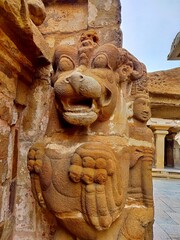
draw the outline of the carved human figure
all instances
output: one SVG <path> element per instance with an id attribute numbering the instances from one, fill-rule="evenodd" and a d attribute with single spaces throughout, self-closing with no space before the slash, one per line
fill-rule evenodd
<path id="1" fill-rule="evenodd" d="M 143 201 L 146 206 L 153 206 L 152 179 L 152 173 L 151 173 L 153 157 L 154 157 L 154 138 L 151 129 L 147 127 L 147 121 L 151 118 L 151 113 L 149 95 L 142 92 L 136 95 L 133 104 L 133 122 L 129 124 L 129 131 L 130 141 L 132 145 L 131 164 L 130 163 L 131 171 L 129 186 L 130 187 L 129 191 L 134 194 L 135 197 L 139 197 L 140 200 L 141 196 Z M 141 143 L 139 147 L 138 145 L 137 139 Z"/>
<path id="2" fill-rule="evenodd" d="M 97 34 L 88 31 L 81 36 L 80 43 L 76 46 L 58 46 L 55 52 L 53 62 L 53 66 L 54 72 L 52 78 L 52 84 L 54 89 L 55 97 L 46 134 L 44 138 L 32 146 L 28 155 L 28 166 L 31 176 L 33 191 L 35 197 L 39 202 L 41 206 L 46 205 L 58 220 L 58 228 L 54 239 L 61 240 L 84 239 L 95 240 L 112 240 L 129 239 L 123 232 L 123 224 L 128 212 L 125 206 L 128 187 L 129 171 L 129 160 L 127 127 L 127 120 L 124 116 L 125 109 L 124 102 L 125 104 L 124 94 L 126 94 L 126 90 L 122 93 L 121 82 L 125 85 L 131 81 L 135 81 L 145 75 L 144 65 L 124 49 L 119 49 L 115 46 L 111 44 L 106 44 L 99 47 Z M 145 230 L 145 225 L 141 224 L 141 228 Z M 146 222 L 150 221 L 145 217 Z"/>
<path id="3" fill-rule="evenodd" d="M 123 232 L 127 239 L 145 239 L 152 240 L 153 236 L 152 227 L 154 219 L 153 199 L 152 182 L 152 162 L 154 154 L 154 143 L 153 134 L 150 128 L 146 126 L 148 120 L 151 116 L 150 102 L 148 94 L 143 91 L 141 86 L 131 97 L 131 101 L 133 97 L 132 106 L 133 113 L 129 124 L 129 152 L 131 152 L 130 157 L 130 165 L 129 182 L 127 203 L 128 209 L 130 208 L 129 212 L 125 221 L 122 232 Z M 136 82 L 134 83 L 136 90 L 137 90 Z M 132 206 L 140 206 L 136 208 Z M 142 227 L 146 224 L 146 228 Z M 133 224 L 133 228 L 131 227 Z"/>

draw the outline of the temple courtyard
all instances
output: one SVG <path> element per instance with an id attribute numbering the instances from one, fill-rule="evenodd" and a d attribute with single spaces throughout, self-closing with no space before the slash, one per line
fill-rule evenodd
<path id="1" fill-rule="evenodd" d="M 155 178 L 153 178 L 154 193 L 155 213 L 154 234 L 154 240 L 164 240 L 169 239 L 176 240 L 180 240 L 180 179 Z"/>

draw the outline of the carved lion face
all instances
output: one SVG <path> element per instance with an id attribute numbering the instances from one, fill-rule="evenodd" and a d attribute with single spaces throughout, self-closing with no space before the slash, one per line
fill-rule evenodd
<path id="1" fill-rule="evenodd" d="M 119 90 L 119 83 L 122 79 L 119 79 L 123 76 L 123 82 L 125 80 L 124 76 L 130 75 L 133 71 L 133 62 L 128 60 L 130 64 L 123 65 L 122 61 L 124 61 L 124 55 L 122 58 L 122 52 L 115 46 L 111 44 L 107 44 L 100 46 L 92 40 L 84 39 L 79 48 L 70 46 L 60 46 L 56 49 L 53 62 L 54 74 L 52 78 L 57 104 L 57 108 L 63 116 L 66 121 L 71 124 L 81 126 L 89 126 L 97 120 L 100 121 L 105 121 L 109 119 L 113 113 L 116 107 Z M 122 72 L 125 68 L 126 65 L 127 72 Z M 126 56 L 127 52 L 125 52 Z"/>
<path id="2" fill-rule="evenodd" d="M 71 47 L 63 47 L 58 49 L 59 53 L 56 71 L 54 77 L 54 91 L 55 91 L 58 108 L 63 114 L 63 118 L 69 123 L 75 125 L 80 125 L 87 126 L 91 124 L 97 120 L 104 121 L 108 119 L 112 114 L 114 110 L 116 105 L 118 84 L 119 78 L 118 74 L 116 71 L 117 67 L 115 65 L 116 63 L 111 61 L 109 57 L 109 52 L 101 51 L 101 48 L 95 50 L 89 59 L 86 52 L 81 57 L 81 61 L 88 60 L 88 65 L 82 64 L 78 64 L 79 60 L 78 49 Z M 112 49 L 118 51 L 113 45 L 111 46 L 109 45 Z"/>

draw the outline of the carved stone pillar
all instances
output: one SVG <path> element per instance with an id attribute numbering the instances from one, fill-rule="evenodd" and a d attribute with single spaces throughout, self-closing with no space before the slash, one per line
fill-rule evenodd
<path id="1" fill-rule="evenodd" d="M 165 166 L 168 167 L 172 167 L 170 168 L 174 167 L 174 155 L 173 157 L 174 153 L 173 155 L 174 147 L 174 138 L 176 134 L 175 132 L 169 132 L 171 133 L 167 135 L 165 141 Z"/>
<path id="2" fill-rule="evenodd" d="M 176 129 L 175 135 L 174 138 L 173 153 L 174 164 L 174 168 L 178 168 L 179 170 L 180 166 L 180 133 L 179 129 Z"/>
<path id="3" fill-rule="evenodd" d="M 164 157 L 165 141 L 165 137 L 168 133 L 167 129 L 157 129 L 154 131 L 155 139 L 155 144 L 156 148 L 155 155 L 155 167 L 158 168 L 164 168 Z"/>

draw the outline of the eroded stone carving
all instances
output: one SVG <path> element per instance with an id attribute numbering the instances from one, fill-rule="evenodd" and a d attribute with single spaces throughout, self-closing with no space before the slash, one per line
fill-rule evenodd
<path id="1" fill-rule="evenodd" d="M 45 7 L 42 1 L 40 0 L 27 0 L 28 6 L 29 11 L 31 20 L 35 23 L 34 24 L 38 26 L 42 24 L 46 16 L 46 12 Z"/>
<path id="2" fill-rule="evenodd" d="M 28 156 L 28 168 L 31 174 L 33 192 L 36 199 L 42 207 L 47 207 L 56 217 L 58 221 L 58 228 L 54 239 L 93 239 L 113 240 L 128 239 L 143 239 L 152 231 L 147 227 L 153 219 L 152 195 L 147 184 L 151 184 L 151 176 L 146 181 L 146 173 L 150 171 L 149 164 L 152 160 L 152 145 L 149 140 L 149 131 L 146 126 L 146 122 L 150 115 L 142 110 L 141 99 L 146 102 L 147 98 L 137 98 L 134 102 L 134 122 L 130 128 L 130 134 L 128 134 L 128 125 L 126 109 L 125 105 L 132 89 L 133 82 L 144 80 L 146 73 L 145 67 L 125 49 L 119 49 L 111 44 L 99 46 L 97 34 L 91 30 L 81 36 L 80 43 L 76 46 L 60 46 L 56 49 L 53 62 L 54 72 L 52 78 L 55 96 L 46 136 L 31 147 Z M 128 197 L 128 189 L 132 188 L 129 178 L 135 177 L 131 170 L 137 166 L 135 172 L 140 180 L 135 187 L 141 190 L 142 198 L 137 197 L 132 203 Z M 145 131 L 148 135 L 147 139 L 148 145 L 135 145 L 136 141 L 144 141 Z M 138 126 L 142 128 L 143 134 L 139 134 Z M 137 165 L 141 162 L 141 168 Z M 132 131 L 133 127 L 136 132 Z"/>
<path id="3" fill-rule="evenodd" d="M 129 140 L 131 148 L 130 161 L 129 188 L 128 186 L 128 205 L 137 204 L 137 203 L 146 206 L 146 209 L 142 211 L 143 210 L 134 209 L 130 214 L 136 215 L 136 217 L 132 216 L 130 223 L 134 217 L 134 219 L 137 224 L 137 219 L 147 225 L 146 233 L 142 227 L 136 228 L 135 226 L 136 231 L 129 228 L 129 235 L 135 237 L 132 239 L 141 239 L 145 234 L 145 239 L 152 239 L 152 233 L 147 230 L 153 223 L 153 200 L 152 177 L 152 164 L 154 156 L 154 138 L 151 129 L 147 127 L 146 123 L 150 119 L 151 115 L 150 102 L 149 96 L 142 84 L 140 85 L 138 81 L 137 81 L 132 89 L 132 95 L 133 101 L 132 105 L 133 112 L 131 121 L 129 123 Z M 127 220 L 126 227 L 130 224 Z M 144 218 L 145 214 L 147 216 Z"/>

